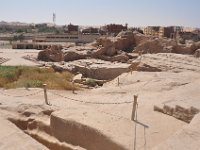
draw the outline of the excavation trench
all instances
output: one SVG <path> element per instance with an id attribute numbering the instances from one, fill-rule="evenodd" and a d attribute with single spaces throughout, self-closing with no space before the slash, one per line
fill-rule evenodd
<path id="1" fill-rule="evenodd" d="M 103 150 L 101 149 L 108 150 L 112 150 L 110 149 L 119 150 L 127 150 L 127 149 L 126 145 L 125 147 L 120 144 L 99 130 L 91 126 L 84 124 L 81 122 L 77 122 L 74 120 L 64 118 L 62 115 L 60 116 L 56 112 L 50 115 L 50 113 L 36 116 L 26 112 L 17 116 L 9 117 L 8 120 L 12 122 L 14 124 L 25 133 L 30 136 L 37 141 L 51 150 Z M 93 123 L 94 122 L 96 121 L 92 119 Z"/>
<path id="2" fill-rule="evenodd" d="M 61 142 L 52 135 L 50 124 L 50 119 L 47 117 L 45 117 L 45 121 L 40 120 L 29 117 L 21 117 L 17 118 L 15 117 L 11 118 L 11 117 L 7 119 L 12 122 L 14 124 L 26 134 L 30 136 L 37 141 L 51 150 L 86 150 L 78 146 L 74 146 L 70 144 L 64 143 L 66 142 Z"/>

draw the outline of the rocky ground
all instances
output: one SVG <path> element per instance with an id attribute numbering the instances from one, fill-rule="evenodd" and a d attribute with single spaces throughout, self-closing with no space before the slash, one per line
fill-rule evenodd
<path id="1" fill-rule="evenodd" d="M 83 148 L 90 149 L 92 144 L 82 142 L 81 138 L 86 138 L 91 141 L 86 135 L 92 134 L 93 138 L 100 134 L 107 139 L 106 142 L 116 143 L 110 145 L 113 146 L 119 145 L 118 149 L 133 149 L 135 145 L 137 149 L 151 149 L 171 138 L 175 133 L 188 126 L 188 124 L 168 115 L 154 111 L 154 106 L 160 104 L 179 101 L 183 103 L 187 103 L 189 98 L 194 102 L 188 103 L 189 107 L 193 106 L 198 108 L 199 100 L 198 86 L 199 74 L 194 72 L 176 73 L 162 73 L 134 72 L 129 74 L 125 73 L 120 76 L 120 85 L 117 84 L 117 79 L 107 83 L 101 88 L 90 90 L 76 91 L 76 94 L 64 91 L 48 91 L 48 97 L 52 106 L 44 106 L 44 99 L 42 89 L 31 89 L 27 91 L 26 89 L 5 90 L 1 90 L 1 113 L 6 118 L 8 118 L 28 134 L 37 139 L 42 143 L 53 150 L 53 146 L 57 147 L 64 144 L 62 139 L 65 133 L 69 136 L 64 141 L 68 144 L 64 147 L 78 148 L 74 145 L 78 145 Z M 137 122 L 131 121 L 133 95 L 138 95 L 138 99 Z M 73 137 L 73 132 L 67 131 L 67 127 L 71 127 L 71 122 L 73 125 L 73 131 L 80 129 L 77 133 L 79 136 Z M 62 128 L 62 132 L 52 129 L 55 125 L 55 129 Z M 60 122 L 60 126 L 58 128 L 56 122 Z M 91 129 L 91 133 L 85 132 Z M 66 122 L 62 122 L 63 118 Z M 194 135 L 196 139 L 198 135 Z M 81 134 L 83 137 L 79 137 Z M 50 116 L 53 111 L 54 113 Z M 62 126 L 61 124 L 66 124 Z"/>
<path id="2" fill-rule="evenodd" d="M 33 145 L 33 149 L 45 149 L 44 146 L 48 149 L 57 150 L 85 150 L 108 150 L 112 149 L 119 150 L 131 150 L 170 149 L 168 150 L 191 149 L 198 150 L 200 138 L 199 127 L 200 96 L 199 92 L 200 72 L 200 59 L 194 56 L 195 52 L 192 46 L 181 45 L 193 50 L 190 54 L 184 54 L 170 53 L 176 48 L 164 44 L 160 51 L 153 52 L 149 53 L 148 46 L 141 48 L 147 52 L 129 53 L 126 52 L 130 47 L 138 45 L 143 45 L 145 40 L 158 40 L 151 37 L 145 37 L 142 35 L 133 36 L 132 41 L 129 35 L 120 34 L 116 39 L 103 39 L 90 45 L 79 47 L 71 47 L 55 53 L 50 49 L 42 54 L 45 58 L 52 60 L 50 62 L 40 61 L 36 60 L 40 51 L 4 50 L 0 50 L 0 57 L 4 60 L 1 65 L 10 65 L 51 66 L 58 71 L 68 70 L 79 74 L 79 79 L 86 78 L 91 78 L 108 81 L 101 87 L 90 89 L 83 89 L 75 92 L 65 91 L 48 90 L 47 94 L 50 105 L 45 105 L 43 89 L 16 89 L 8 90 L 0 89 L 0 107 L 1 119 L 3 123 L 1 126 L 1 132 L 13 129 L 12 133 L 8 132 L 3 132 L 0 136 L 0 149 L 13 148 L 8 142 L 8 137 L 15 134 L 16 138 L 9 139 L 12 141 L 16 140 L 19 144 L 16 144 L 15 149 L 21 149 L 20 144 L 29 141 Z M 138 95 L 138 105 L 135 121 L 131 120 L 134 96 Z M 120 61 L 113 60 L 107 61 L 110 57 L 120 56 Z M 52 61 L 61 58 L 64 59 L 58 62 Z M 23 133 L 27 133 L 26 137 L 21 138 Z M 74 54 L 76 51 L 80 52 L 78 56 Z M 79 59 L 67 60 L 70 58 L 77 58 Z M 125 41 L 127 36 L 129 36 L 129 40 Z M 167 46 L 170 50 L 165 52 Z M 100 49 L 94 49 L 96 45 Z M 125 45 L 129 45 L 128 49 Z M 15 124 L 18 128 L 14 127 Z"/>

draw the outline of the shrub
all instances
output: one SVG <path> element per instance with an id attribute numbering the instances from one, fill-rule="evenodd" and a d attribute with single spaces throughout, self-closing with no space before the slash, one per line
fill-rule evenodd
<path id="1" fill-rule="evenodd" d="M 97 83 L 95 79 L 90 79 L 90 78 L 86 80 L 86 85 L 93 87 L 94 87 L 98 84 Z"/>
<path id="2" fill-rule="evenodd" d="M 71 81 L 73 76 L 71 73 L 67 72 L 60 73 L 54 72 L 54 70 L 50 68 L 46 68 L 28 67 L 22 67 L 24 66 L 16 67 L 6 67 L 0 66 L 0 87 L 7 88 L 17 88 L 22 87 L 31 88 L 39 88 L 43 86 L 43 83 L 46 83 L 48 88 L 53 89 L 59 89 L 72 90 L 73 88 L 72 84 L 69 82 Z"/>

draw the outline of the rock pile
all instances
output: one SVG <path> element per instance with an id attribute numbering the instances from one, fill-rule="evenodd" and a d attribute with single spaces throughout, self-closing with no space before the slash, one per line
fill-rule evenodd
<path id="1" fill-rule="evenodd" d="M 52 46 L 50 47 L 49 47 L 45 50 L 38 53 L 38 59 L 44 61 L 48 61 L 46 62 L 50 61 L 55 62 L 59 62 L 63 60 L 63 54 L 61 50 L 63 48 L 59 46 Z"/>
<path id="2" fill-rule="evenodd" d="M 196 50 L 194 55 L 197 59 L 198 58 L 200 57 L 200 49 L 198 49 L 199 50 Z"/>
<path id="3" fill-rule="evenodd" d="M 199 48 L 200 48 L 200 43 L 196 42 L 198 43 L 193 42 L 189 44 L 182 44 L 178 43 L 174 40 L 168 39 L 162 39 L 156 38 L 158 39 L 143 39 L 143 41 L 138 45 L 136 47 L 134 51 L 136 53 L 141 52 L 141 50 L 144 54 L 149 53 L 168 53 L 185 54 L 194 54 L 195 51 Z"/>
<path id="4" fill-rule="evenodd" d="M 125 63 L 129 61 L 129 60 L 134 58 L 130 55 L 131 52 L 136 53 L 144 53 L 142 54 L 151 53 L 151 54 L 158 53 L 166 53 L 189 54 L 195 54 L 198 58 L 198 53 L 197 49 L 200 49 L 200 42 L 193 42 L 181 44 L 176 41 L 171 39 L 157 38 L 151 36 L 147 36 L 136 32 L 126 31 L 122 31 L 115 37 L 102 37 L 96 40 L 96 42 L 90 44 L 90 47 L 77 46 L 66 48 L 68 49 L 63 49 L 60 47 L 53 46 L 44 51 L 41 51 L 38 56 L 38 59 L 44 61 L 51 61 L 55 62 L 64 61 L 66 62 L 71 61 L 82 59 L 92 58 L 99 59 L 107 61 L 115 62 L 121 62 Z"/>

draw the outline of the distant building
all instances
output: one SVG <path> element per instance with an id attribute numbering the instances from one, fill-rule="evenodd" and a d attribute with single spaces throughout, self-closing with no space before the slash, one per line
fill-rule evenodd
<path id="1" fill-rule="evenodd" d="M 135 31 L 140 33 L 143 34 L 144 34 L 143 29 L 142 29 L 139 27 L 132 27 L 127 30 L 129 30 L 133 32 L 135 32 Z"/>
<path id="2" fill-rule="evenodd" d="M 171 26 L 167 27 L 160 27 L 159 32 L 159 37 L 174 38 L 178 38 L 180 33 L 183 31 L 183 28 L 179 26 Z"/>
<path id="3" fill-rule="evenodd" d="M 159 37 L 163 37 L 172 38 L 170 37 L 174 36 L 174 31 L 173 27 L 160 27 L 159 32 Z"/>
<path id="4" fill-rule="evenodd" d="M 159 27 L 161 26 L 149 26 L 143 29 L 145 30 L 143 31 L 145 35 L 149 35 L 157 37 L 159 37 L 164 38 L 162 37 L 171 38 L 177 38 L 179 36 L 179 32 L 180 34 L 183 30 L 183 28 L 178 26 L 161 27 Z"/>
<path id="5" fill-rule="evenodd" d="M 183 40 L 192 40 L 196 42 L 200 41 L 200 34 L 196 32 L 182 32 L 181 31 L 180 36 Z"/>
<path id="6" fill-rule="evenodd" d="M 149 35 L 158 37 L 159 35 L 159 31 L 160 27 L 158 26 L 149 26 L 145 28 L 144 29 L 143 31 L 145 35 Z"/>
<path id="7" fill-rule="evenodd" d="M 98 28 L 88 27 L 90 28 L 83 29 L 82 32 L 84 34 L 99 34 L 100 29 Z"/>
<path id="8" fill-rule="evenodd" d="M 120 24 L 111 24 L 104 26 L 103 29 L 106 33 L 111 34 L 115 34 L 116 35 L 122 31 L 124 31 L 128 29 L 128 25 L 127 24 L 124 26 Z"/>
<path id="9" fill-rule="evenodd" d="M 83 43 L 89 43 L 94 41 L 99 38 L 100 38 L 101 35 L 95 34 L 71 34 L 65 33 L 67 34 L 54 34 L 42 35 L 34 37 L 33 42 L 66 42 Z"/>
<path id="10" fill-rule="evenodd" d="M 74 25 L 70 23 L 67 27 L 66 29 L 66 33 L 73 34 L 78 34 L 79 32 L 79 26 L 78 25 Z"/>

